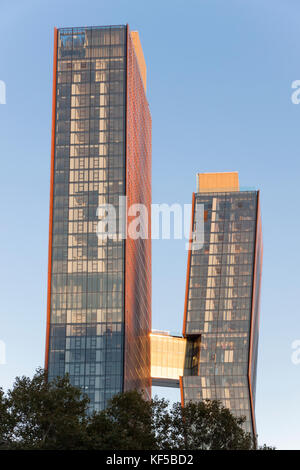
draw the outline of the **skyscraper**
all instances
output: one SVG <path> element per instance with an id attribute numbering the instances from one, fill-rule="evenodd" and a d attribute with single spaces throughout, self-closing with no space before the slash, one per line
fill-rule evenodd
<path id="1" fill-rule="evenodd" d="M 146 67 L 138 33 L 130 31 L 129 26 L 108 26 L 110 27 L 70 28 L 55 29 L 54 52 L 50 201 L 47 320 L 45 365 L 50 378 L 68 373 L 72 383 L 79 386 L 90 396 L 91 409 L 100 410 L 114 394 L 132 388 L 143 389 L 149 397 L 151 383 L 150 374 L 151 282 L 151 239 L 98 238 L 96 233 L 98 221 L 97 206 L 112 203 L 120 217 L 118 206 L 120 196 L 127 196 L 128 206 L 137 203 L 146 205 L 150 218 L 151 192 L 151 119 L 146 94 Z"/>
<path id="2" fill-rule="evenodd" d="M 187 339 L 185 367 L 181 381 L 182 402 L 208 399 L 218 399 L 237 416 L 246 416 L 245 429 L 255 435 L 256 431 L 254 410 L 255 402 L 256 374 L 258 338 L 260 286 L 262 261 L 262 242 L 259 191 L 249 190 L 239 190 L 238 173 L 233 173 L 197 174 L 197 193 L 193 195 L 192 225 L 194 232 L 198 210 L 204 213 L 204 243 L 201 249 L 196 245 L 189 250 L 188 260 L 183 335 Z"/>
<path id="3" fill-rule="evenodd" d="M 236 416 L 245 416 L 244 429 L 256 437 L 255 408 L 256 376 L 258 345 L 260 291 L 262 260 L 263 255 L 259 191 L 253 190 L 240 190 L 239 186 L 238 173 L 210 173 L 197 175 L 197 193 L 193 195 L 191 232 L 188 256 L 183 328 L 183 336 L 171 336 L 168 332 L 154 331 L 150 334 L 151 346 L 151 369 L 152 385 L 180 388 L 182 405 L 189 401 L 218 400 Z"/>

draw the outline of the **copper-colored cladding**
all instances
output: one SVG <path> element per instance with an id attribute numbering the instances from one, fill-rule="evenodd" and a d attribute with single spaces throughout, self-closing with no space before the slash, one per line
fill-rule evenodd
<path id="1" fill-rule="evenodd" d="M 146 93 L 146 78 L 147 76 L 146 65 L 142 48 L 140 40 L 138 31 L 131 31 L 131 38 L 133 42 L 136 56 L 140 72 L 144 87 Z"/>
<path id="2" fill-rule="evenodd" d="M 189 286 L 190 273 L 191 255 L 192 235 L 194 222 L 195 202 L 195 193 L 193 193 L 192 199 L 192 203 L 191 224 L 190 228 L 189 245 L 188 255 L 187 268 L 186 283 L 185 296 L 184 313 L 183 326 L 183 336 L 185 336 L 186 330 L 187 308 L 188 304 Z"/>
<path id="3" fill-rule="evenodd" d="M 49 368 L 48 367 L 49 344 L 50 328 L 50 321 L 51 299 L 51 286 L 52 264 L 52 239 L 53 217 L 53 195 L 54 173 L 54 164 L 55 142 L 56 111 L 56 93 L 57 59 L 57 48 L 58 32 L 57 28 L 54 28 L 54 48 L 53 71 L 53 79 L 52 102 L 52 122 L 51 145 L 51 158 L 50 181 L 50 198 L 49 221 L 49 233 L 48 256 L 48 276 L 47 299 L 47 310 L 46 333 L 45 360 L 45 369 Z"/>
<path id="4" fill-rule="evenodd" d="M 126 191 L 128 208 L 137 203 L 145 205 L 148 211 L 148 238 L 135 240 L 127 236 L 125 243 L 125 332 L 124 365 L 124 391 L 135 388 L 144 390 L 147 397 L 151 396 L 150 356 L 151 302 L 151 235 L 150 231 L 151 213 L 151 118 L 132 38 L 128 25 L 127 27 L 127 91 L 126 114 Z M 128 226 L 132 220 L 132 217 L 128 217 Z"/>
<path id="5" fill-rule="evenodd" d="M 252 298 L 251 319 L 250 329 L 249 352 L 248 379 L 252 421 L 254 434 L 256 434 L 256 428 L 255 415 L 252 385 L 253 379 L 253 350 L 255 338 L 255 333 L 257 332 L 259 324 L 260 302 L 261 279 L 262 271 L 262 258 L 263 254 L 262 231 L 259 191 L 258 190 L 257 201 L 256 236 L 255 241 L 255 249 L 254 258 Z"/>

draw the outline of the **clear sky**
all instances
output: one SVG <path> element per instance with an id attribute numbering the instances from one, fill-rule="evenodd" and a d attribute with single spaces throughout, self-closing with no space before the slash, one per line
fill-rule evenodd
<path id="1" fill-rule="evenodd" d="M 239 171 L 241 186 L 253 186 L 261 189 L 264 253 L 256 412 L 259 441 L 274 445 L 280 449 L 300 449 L 300 365 L 293 365 L 291 343 L 300 337 L 299 269 L 300 259 L 298 240 L 299 232 L 300 165 L 299 152 L 300 107 L 291 103 L 291 83 L 300 77 L 300 0 L 129 0 L 2 0 L 0 22 L 0 77 L 7 85 L 7 105 L 0 105 L 1 199 L 0 268 L 0 340 L 6 343 L 6 365 L 0 365 L 0 385 L 6 389 L 17 375 L 32 375 L 37 366 L 43 365 L 45 336 L 49 197 L 53 27 L 84 26 L 129 23 L 132 30 L 139 30 L 148 69 L 148 95 L 153 121 L 153 203 L 190 203 L 195 186 L 195 172 Z M 153 241 L 153 328 L 181 331 L 183 312 L 187 254 L 183 241 Z"/>

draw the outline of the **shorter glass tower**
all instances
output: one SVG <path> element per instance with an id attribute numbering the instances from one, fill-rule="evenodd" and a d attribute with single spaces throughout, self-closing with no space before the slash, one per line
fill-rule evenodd
<path id="1" fill-rule="evenodd" d="M 180 381 L 182 402 L 218 399 L 237 416 L 246 416 L 245 430 L 255 435 L 256 431 L 254 410 L 255 402 L 256 372 L 258 339 L 260 283 L 262 262 L 262 242 L 259 191 L 239 191 L 238 173 L 197 174 L 198 190 L 193 196 L 192 227 L 194 233 L 198 210 L 204 214 L 204 243 L 201 249 L 191 244 L 188 259 L 183 335 L 187 340 L 187 350 L 183 376 Z"/>

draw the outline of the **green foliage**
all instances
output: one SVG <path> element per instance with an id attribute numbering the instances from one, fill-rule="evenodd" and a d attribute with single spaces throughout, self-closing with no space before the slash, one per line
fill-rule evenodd
<path id="1" fill-rule="evenodd" d="M 78 388 L 71 385 L 67 376 L 48 382 L 46 372 L 39 368 L 32 380 L 27 377 L 17 377 L 12 388 L 5 397 L 2 391 L 0 398 L 0 440 L 5 448 L 22 449 L 69 449 L 82 448 L 86 440 L 86 414 L 89 401 Z"/>
<path id="2" fill-rule="evenodd" d="M 152 424 L 152 415 L 151 402 L 145 400 L 140 392 L 133 390 L 113 397 L 108 407 L 103 411 L 99 413 L 95 413 L 91 418 L 88 427 L 88 432 L 90 439 L 90 447 L 94 449 L 102 449 L 109 450 L 113 449 L 124 450 L 144 450 L 156 448 L 156 442 L 155 433 Z"/>
<path id="3" fill-rule="evenodd" d="M 250 434 L 245 433 L 242 427 L 245 418 L 237 418 L 218 401 L 205 401 L 198 403 L 189 403 L 183 408 L 176 402 L 171 408 L 167 400 L 155 398 L 150 401 L 145 400 L 142 393 L 135 390 L 116 395 L 105 410 L 89 415 L 88 411 L 89 399 L 80 389 L 71 385 L 67 376 L 48 382 L 46 372 L 39 368 L 32 379 L 26 377 L 16 378 L 13 388 L 5 394 L 0 388 L 0 449 L 39 449 L 43 450 L 54 449 L 125 450 L 148 450 L 241 449 L 251 449 L 255 448 Z M 271 448 L 265 446 L 260 449 L 267 450 Z"/>
<path id="4" fill-rule="evenodd" d="M 246 418 L 237 418 L 226 408 L 218 401 L 212 401 L 206 400 L 198 403 L 189 402 L 183 409 L 179 403 L 174 404 L 172 411 L 172 439 L 175 444 L 175 449 L 197 450 L 238 450 L 252 449 L 254 445 L 251 435 L 243 430 L 242 426 Z"/>

